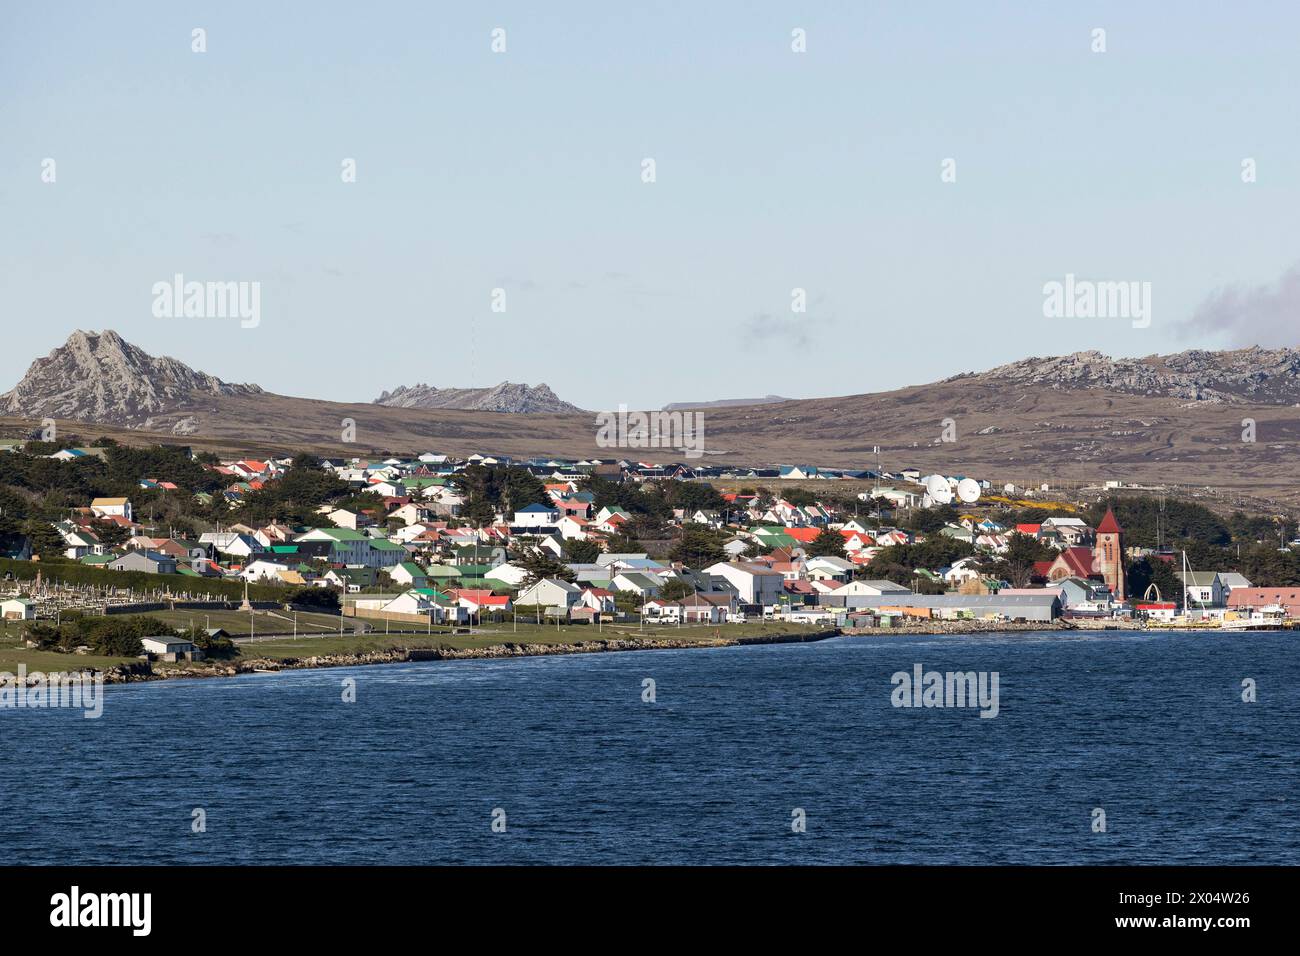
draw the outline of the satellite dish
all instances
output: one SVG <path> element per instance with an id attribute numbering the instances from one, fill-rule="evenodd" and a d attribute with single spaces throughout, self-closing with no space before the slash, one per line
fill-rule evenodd
<path id="1" fill-rule="evenodd" d="M 957 494 L 960 500 L 965 503 L 970 504 L 974 503 L 979 500 L 981 493 L 981 487 L 979 483 L 973 479 L 969 478 L 964 478 L 958 483 Z"/>
<path id="2" fill-rule="evenodd" d="M 934 503 L 935 503 L 929 494 L 925 493 L 922 497 L 921 506 L 922 507 L 927 509 L 933 507 Z"/>
<path id="3" fill-rule="evenodd" d="M 933 475 L 926 479 L 926 489 L 927 493 L 934 503 L 941 505 L 948 504 L 952 499 L 952 490 L 946 478 L 940 475 Z"/>

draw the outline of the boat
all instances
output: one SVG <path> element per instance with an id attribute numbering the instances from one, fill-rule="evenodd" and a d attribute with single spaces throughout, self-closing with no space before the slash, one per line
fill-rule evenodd
<path id="1" fill-rule="evenodd" d="M 1287 610 L 1283 605 L 1273 604 L 1252 610 L 1248 617 L 1224 620 L 1221 625 L 1221 629 L 1236 631 L 1267 630 L 1290 630 L 1293 626 L 1292 622 L 1287 618 Z"/>

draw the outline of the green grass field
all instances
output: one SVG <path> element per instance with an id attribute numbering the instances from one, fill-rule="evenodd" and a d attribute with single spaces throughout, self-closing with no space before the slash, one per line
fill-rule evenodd
<path id="1" fill-rule="evenodd" d="M 289 633 L 294 630 L 294 613 L 285 611 L 243 613 L 236 611 L 177 610 L 169 611 L 149 612 L 147 616 L 160 620 L 173 627 L 183 630 L 193 625 L 203 628 L 224 628 L 233 638 L 250 636 L 250 617 L 254 629 L 252 634 Z M 340 618 L 336 615 L 299 612 L 296 617 L 299 634 L 315 634 L 338 633 Z M 345 619 L 344 630 L 351 631 L 353 627 L 352 619 Z"/>
<path id="2" fill-rule="evenodd" d="M 460 649 L 484 648 L 507 643 L 554 645 L 573 644 L 601 640 L 634 639 L 696 641 L 706 642 L 718 638 L 728 639 L 817 632 L 817 627 L 775 622 L 754 622 L 743 624 L 686 627 L 652 626 L 639 630 L 635 624 L 606 625 L 601 628 L 585 625 L 555 627 L 520 621 L 516 630 L 510 623 L 475 628 L 472 634 L 454 634 L 436 629 L 431 633 L 350 635 L 291 639 L 272 639 L 241 644 L 241 655 L 246 658 L 300 658 L 318 655 L 362 653 L 402 648 L 415 649 L 439 648 Z"/>
<path id="3" fill-rule="evenodd" d="M 0 622 L 0 672 L 15 673 L 19 664 L 25 664 L 28 671 L 57 672 L 77 671 L 88 668 L 105 669 L 121 663 L 133 662 L 135 659 L 92 655 L 79 655 L 48 651 L 31 650 L 20 646 L 23 625 L 17 622 Z"/>

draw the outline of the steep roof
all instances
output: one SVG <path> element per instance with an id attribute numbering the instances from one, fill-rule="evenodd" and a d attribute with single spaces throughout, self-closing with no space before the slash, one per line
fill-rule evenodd
<path id="1" fill-rule="evenodd" d="M 1098 534 L 1118 534 L 1122 533 L 1122 529 L 1119 525 L 1115 517 L 1111 508 L 1108 508 L 1106 513 L 1097 529 Z"/>
<path id="2" fill-rule="evenodd" d="M 1068 571 L 1072 574 L 1086 579 L 1096 573 L 1093 566 L 1094 562 L 1094 554 L 1093 549 L 1084 547 L 1073 547 L 1063 550 L 1053 564 L 1062 563 Z"/>

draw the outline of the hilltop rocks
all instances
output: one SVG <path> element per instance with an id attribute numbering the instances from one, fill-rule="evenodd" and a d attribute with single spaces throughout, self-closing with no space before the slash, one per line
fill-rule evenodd
<path id="1" fill-rule="evenodd" d="M 33 362 L 23 379 L 10 391 L 0 396 L 0 414 L 32 418 L 76 419 L 139 427 L 153 415 L 174 410 L 211 395 L 258 395 L 262 390 L 256 385 L 227 383 L 213 376 L 198 372 L 176 359 L 149 355 L 111 330 L 97 333 L 78 330 L 48 355 Z"/>
<path id="2" fill-rule="evenodd" d="M 552 412 L 562 413 L 582 411 L 578 407 L 562 400 L 545 384 L 534 386 L 507 382 L 503 382 L 491 388 L 449 388 L 441 389 L 421 383 L 413 386 L 399 386 L 391 392 L 385 391 L 372 403 L 391 407 L 410 408 L 449 408 L 521 414 Z"/>
<path id="3" fill-rule="evenodd" d="M 1300 349 L 1287 348 L 1269 349 L 1255 348 L 1220 352 L 1193 350 L 1166 356 L 1149 356 L 1141 359 L 1111 358 L 1097 351 L 1077 352 L 1066 356 L 1024 359 L 981 373 L 970 373 L 947 380 L 1044 384 L 1054 388 L 1089 388 L 1152 396 L 1165 396 L 1191 402 L 1226 403 L 1294 404 L 1300 401 Z"/>

